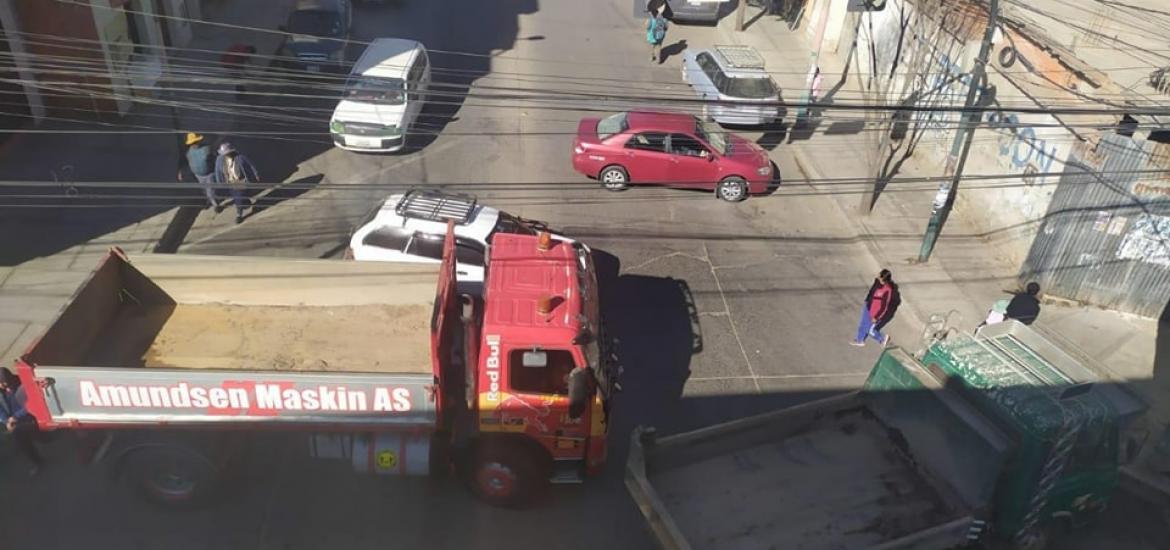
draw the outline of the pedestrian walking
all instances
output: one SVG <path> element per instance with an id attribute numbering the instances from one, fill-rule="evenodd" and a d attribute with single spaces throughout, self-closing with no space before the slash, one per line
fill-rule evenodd
<path id="1" fill-rule="evenodd" d="M 239 43 L 234 43 L 226 49 L 220 60 L 221 67 L 228 73 L 229 77 L 235 80 L 235 89 L 238 95 L 246 91 L 245 83 L 247 79 L 247 69 L 253 56 L 258 52 L 255 47 L 249 44 Z"/>
<path id="2" fill-rule="evenodd" d="M 186 149 L 179 159 L 178 181 L 183 182 L 184 169 L 190 171 L 202 189 L 210 207 L 218 214 L 223 208 L 219 206 L 215 188 L 215 177 L 216 157 L 215 153 L 207 143 L 204 136 L 197 133 L 192 132 L 186 134 L 185 145 Z"/>
<path id="3" fill-rule="evenodd" d="M 819 99 L 823 78 L 819 66 L 814 66 L 810 79 L 810 102 L 816 103 Z"/>
<path id="4" fill-rule="evenodd" d="M 646 38 L 651 47 L 651 61 L 654 62 L 662 63 L 661 57 L 662 45 L 665 39 L 668 23 L 663 13 L 665 9 L 660 9 L 659 11 L 652 13 L 647 25 L 647 33 Z"/>
<path id="5" fill-rule="evenodd" d="M 856 337 L 850 344 L 863 347 L 867 338 L 872 338 L 883 345 L 888 343 L 889 337 L 880 331 L 893 317 L 901 301 L 899 289 L 892 279 L 892 273 L 887 269 L 882 269 L 872 284 L 864 301 Z"/>
<path id="6" fill-rule="evenodd" d="M 43 460 L 33 440 L 40 434 L 35 418 L 30 415 L 25 406 L 25 394 L 20 385 L 19 378 L 6 368 L 0 366 L 0 423 L 3 432 L 12 439 L 18 449 L 32 464 L 30 475 L 35 475 L 43 464 Z"/>
<path id="7" fill-rule="evenodd" d="M 1007 306 L 1005 313 L 1006 318 L 1016 320 L 1026 325 L 1031 325 L 1037 318 L 1040 312 L 1040 302 L 1038 296 L 1040 289 L 1040 285 L 1035 282 L 1029 282 L 1026 286 L 1025 292 L 1016 294 L 1010 301 Z"/>
<path id="8" fill-rule="evenodd" d="M 237 151 L 235 147 L 229 142 L 220 143 L 218 151 L 219 155 L 215 162 L 215 179 L 217 183 L 226 184 L 237 212 L 236 223 L 241 223 L 244 218 L 244 211 L 251 206 L 251 202 L 247 195 L 248 184 L 260 183 L 260 177 L 253 163 L 245 156 Z"/>

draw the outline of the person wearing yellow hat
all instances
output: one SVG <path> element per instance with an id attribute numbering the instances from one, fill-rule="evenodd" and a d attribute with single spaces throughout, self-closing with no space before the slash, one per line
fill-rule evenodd
<path id="1" fill-rule="evenodd" d="M 215 188 L 215 176 L 216 156 L 214 150 L 207 144 L 204 136 L 194 132 L 188 132 L 185 141 L 186 150 L 179 160 L 178 181 L 183 181 L 184 168 L 189 170 L 202 188 L 210 208 L 214 208 L 217 214 L 222 210 L 218 203 Z"/>

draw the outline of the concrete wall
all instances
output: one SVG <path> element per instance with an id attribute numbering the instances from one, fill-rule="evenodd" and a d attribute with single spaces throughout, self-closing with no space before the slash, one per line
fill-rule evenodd
<path id="1" fill-rule="evenodd" d="M 109 85 L 109 80 L 99 74 L 104 65 L 104 52 L 96 42 L 98 38 L 90 6 L 35 0 L 14 0 L 13 5 L 20 22 L 21 32 L 25 32 L 25 47 L 32 56 L 31 66 L 36 75 L 37 89 L 50 115 L 65 118 L 77 118 L 87 112 L 103 113 L 116 110 L 114 102 L 82 93 L 86 90 L 103 88 Z M 45 35 L 31 37 L 27 34 Z"/>
<path id="2" fill-rule="evenodd" d="M 1006 112 L 1007 107 L 1036 108 L 1053 104 L 1083 106 L 1076 95 L 1061 87 L 1076 83 L 1076 77 L 1044 50 L 1010 27 L 998 28 L 987 69 L 989 91 L 985 96 L 984 124 L 976 132 L 964 172 L 965 176 L 1005 176 L 997 179 L 965 182 L 955 210 L 968 213 L 978 232 L 1004 245 L 1001 249 L 1016 263 L 1023 262 L 1038 223 L 1047 211 L 1058 176 L 1042 174 L 1061 172 L 1073 145 L 1083 138 L 1062 125 L 1062 121 L 1050 115 Z M 891 0 L 884 11 L 863 15 L 858 36 L 858 64 L 864 83 L 871 87 L 873 102 L 962 107 L 966 99 L 970 77 L 986 25 L 986 13 L 977 8 L 957 2 L 932 0 Z M 959 113 L 918 113 L 911 128 L 921 132 L 913 156 L 940 167 L 947 166 L 955 133 L 961 123 Z"/>
<path id="3" fill-rule="evenodd" d="M 31 65 L 30 52 L 27 47 L 23 34 L 23 25 L 17 12 L 13 0 L 0 0 L 0 25 L 4 30 L 7 47 L 7 53 L 11 54 L 11 64 L 20 80 L 19 86 L 12 86 L 22 91 L 28 106 L 28 112 L 38 124 L 47 114 L 42 96 L 39 89 L 35 86 L 36 74 Z M 14 111 L 20 109 L 8 109 Z"/>
<path id="4" fill-rule="evenodd" d="M 15 50 L 27 51 L 25 67 L 20 67 L 31 109 L 35 116 L 74 119 L 100 118 L 108 114 L 125 115 L 132 107 L 134 94 L 156 94 L 158 81 L 166 64 L 163 29 L 159 18 L 154 17 L 156 3 L 152 0 L 93 0 L 87 5 L 38 0 L 0 0 L 0 13 L 6 28 L 25 34 L 10 42 Z M 167 30 L 174 45 L 180 47 L 191 40 L 191 27 L 189 22 L 169 20 Z M 191 12 L 187 3 L 197 6 L 195 0 L 161 0 L 160 4 L 178 17 L 199 17 L 198 8 Z M 139 44 L 133 43 L 128 21 L 132 19 L 138 31 Z"/>
<path id="5" fill-rule="evenodd" d="M 180 48 L 188 45 L 193 37 L 192 25 L 188 20 L 201 18 L 198 0 L 161 0 L 163 14 L 172 17 L 164 20 L 162 24 L 166 26 L 172 47 Z"/>

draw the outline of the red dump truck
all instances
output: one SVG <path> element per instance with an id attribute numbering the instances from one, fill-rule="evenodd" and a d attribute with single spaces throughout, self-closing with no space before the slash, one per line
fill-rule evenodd
<path id="1" fill-rule="evenodd" d="M 615 384 L 599 314 L 597 280 L 589 248 L 541 236 L 500 234 L 493 238 L 483 296 L 459 295 L 456 290 L 453 237 L 448 233 L 442 265 L 171 255 L 128 256 L 113 249 L 74 294 L 45 332 L 16 363 L 29 408 L 43 430 L 74 430 L 92 445 L 94 459 L 115 466 L 122 477 L 155 501 L 185 505 L 210 497 L 238 459 L 250 433 L 261 429 L 302 431 L 313 456 L 350 461 L 360 473 L 411 475 L 459 473 L 479 496 L 496 505 L 520 505 L 548 482 L 573 483 L 599 471 L 606 457 L 609 405 Z"/>

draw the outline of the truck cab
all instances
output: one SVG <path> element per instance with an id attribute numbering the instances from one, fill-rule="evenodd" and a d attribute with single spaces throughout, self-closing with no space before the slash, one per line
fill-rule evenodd
<path id="1" fill-rule="evenodd" d="M 475 454 L 492 453 L 492 459 L 477 458 L 471 480 L 477 493 L 488 500 L 509 499 L 532 490 L 540 477 L 555 483 L 573 483 L 600 471 L 606 458 L 609 407 L 614 385 L 600 313 L 592 256 L 584 245 L 551 238 L 547 232 L 537 237 L 502 233 L 495 236 L 490 251 L 490 271 L 485 291 L 479 365 L 474 394 L 480 450 Z"/>

